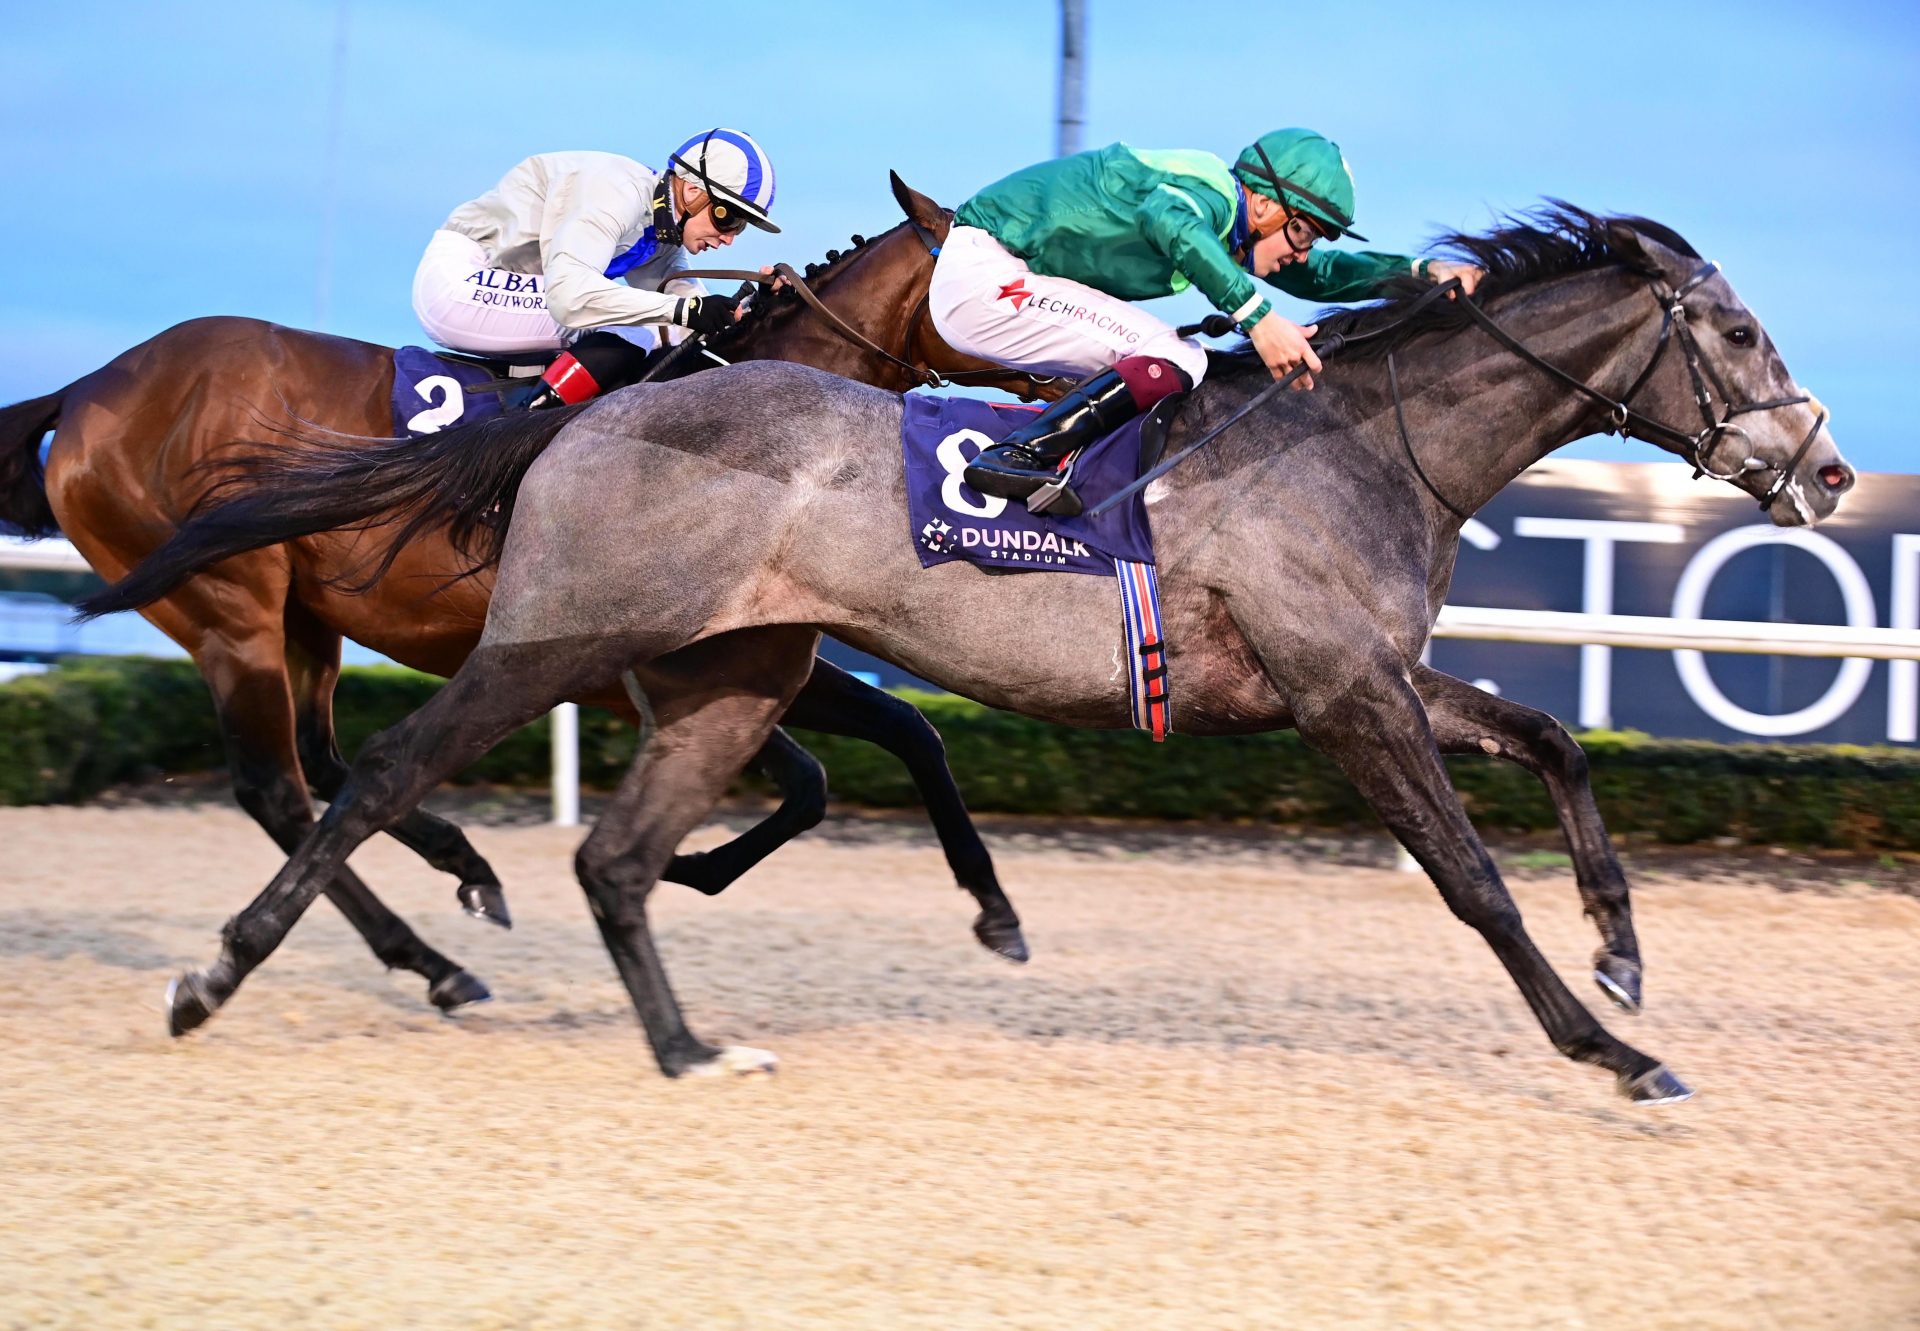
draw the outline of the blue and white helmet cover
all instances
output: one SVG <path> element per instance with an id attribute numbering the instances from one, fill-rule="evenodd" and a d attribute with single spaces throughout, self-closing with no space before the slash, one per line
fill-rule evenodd
<path id="1" fill-rule="evenodd" d="M 755 225 L 772 232 L 780 230 L 767 219 L 774 199 L 776 185 L 774 168 L 767 154 L 751 136 L 734 129 L 716 128 L 690 138 L 672 153 L 669 164 L 685 179 L 711 193 L 717 192 L 746 215 Z"/>

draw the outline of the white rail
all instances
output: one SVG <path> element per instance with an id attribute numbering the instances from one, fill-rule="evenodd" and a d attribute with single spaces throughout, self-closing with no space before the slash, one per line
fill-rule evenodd
<path id="1" fill-rule="evenodd" d="M 1651 616 L 1603 615 L 1448 605 L 1441 610 L 1433 637 L 1553 645 L 1592 645 L 1640 649 L 1885 660 L 1920 660 L 1920 630 L 1719 620 L 1687 620 Z M 572 826 L 579 821 L 577 710 L 567 704 L 552 716 L 554 822 Z M 57 540 L 31 542 L 15 537 L 0 537 L 0 567 L 83 571 L 89 566 L 70 543 Z"/>
<path id="2" fill-rule="evenodd" d="M 0 536 L 0 568 L 71 571 L 90 571 L 90 566 L 70 542 L 62 540 L 46 540 L 32 541 L 12 536 Z"/>
<path id="3" fill-rule="evenodd" d="M 1435 628 L 1433 637 L 1541 644 L 1580 645 L 1813 657 L 1846 657 L 1890 660 L 1920 659 L 1920 630 L 1716 620 L 1688 620 L 1649 616 L 1610 615 L 1455 606 L 1444 606 Z"/>

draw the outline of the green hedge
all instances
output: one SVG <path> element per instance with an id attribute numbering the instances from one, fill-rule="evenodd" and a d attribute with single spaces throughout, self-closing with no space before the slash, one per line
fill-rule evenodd
<path id="1" fill-rule="evenodd" d="M 1138 733 L 1071 730 L 992 711 L 948 695 L 913 696 L 945 737 L 952 766 L 972 808 L 1066 815 L 1235 820 L 1339 826 L 1377 825 L 1343 776 L 1291 733 L 1205 740 L 1176 735 L 1159 747 Z M 1729 835 L 1749 842 L 1858 849 L 1920 850 L 1920 755 L 1908 750 L 1802 746 L 1735 746 L 1654 740 L 1625 732 L 1583 735 L 1597 797 L 1611 829 L 1683 844 Z M 187 663 L 96 659 L 0 685 L 0 805 L 80 800 L 118 781 L 221 766 L 223 754 L 204 686 Z M 1540 784 L 1513 765 L 1487 758 L 1451 759 L 1453 777 L 1472 816 L 1486 830 L 1542 830 L 1556 825 Z M 346 670 L 335 698 L 343 751 L 424 703 L 439 681 L 397 668 Z M 850 739 L 804 734 L 800 737 L 827 765 L 835 797 L 869 805 L 910 807 L 919 801 L 902 765 L 879 749 Z M 545 722 L 523 730 L 461 776 L 462 781 L 545 785 L 549 761 Z M 581 724 L 583 782 L 610 788 L 632 755 L 633 734 L 605 713 L 586 712 Z"/>

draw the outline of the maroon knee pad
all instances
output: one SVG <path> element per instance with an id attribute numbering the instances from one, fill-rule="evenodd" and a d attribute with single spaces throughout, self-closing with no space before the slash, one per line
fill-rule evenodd
<path id="1" fill-rule="evenodd" d="M 1113 368 L 1127 386 L 1139 411 L 1146 412 L 1168 396 L 1189 390 L 1192 385 L 1186 373 L 1170 360 L 1156 357 L 1135 356 L 1121 359 Z"/>

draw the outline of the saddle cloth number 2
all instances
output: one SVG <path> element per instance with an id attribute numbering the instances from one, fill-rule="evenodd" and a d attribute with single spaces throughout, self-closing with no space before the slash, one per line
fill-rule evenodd
<path id="1" fill-rule="evenodd" d="M 458 421 L 465 410 L 464 389 L 457 379 L 445 375 L 434 375 L 415 383 L 415 391 L 422 401 L 429 403 L 428 408 L 412 416 L 406 423 L 407 430 L 419 434 L 434 433 Z M 442 395 L 439 400 L 435 400 L 436 392 Z"/>

